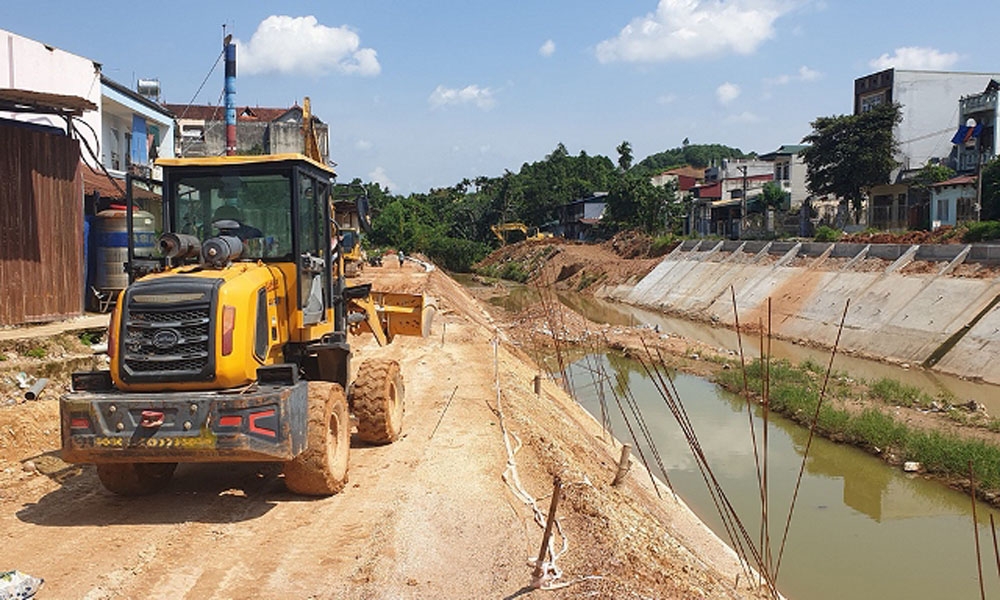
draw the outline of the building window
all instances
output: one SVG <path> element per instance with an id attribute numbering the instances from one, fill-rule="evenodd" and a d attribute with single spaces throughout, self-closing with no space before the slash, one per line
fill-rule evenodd
<path id="1" fill-rule="evenodd" d="M 860 102 L 861 113 L 866 113 L 879 106 L 884 103 L 884 92 L 879 92 L 879 93 L 863 96 Z"/>

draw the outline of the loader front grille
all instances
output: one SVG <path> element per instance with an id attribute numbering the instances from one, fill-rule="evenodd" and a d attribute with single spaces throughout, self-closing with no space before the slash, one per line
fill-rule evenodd
<path id="1" fill-rule="evenodd" d="M 202 294 L 193 293 L 188 286 L 184 286 L 183 294 L 177 290 L 159 289 L 166 285 L 161 283 L 156 290 L 130 290 L 127 296 L 121 331 L 121 374 L 123 380 L 132 383 L 146 382 L 195 381 L 210 379 L 214 374 L 214 329 L 213 324 L 214 294 L 212 289 L 202 289 Z M 182 296 L 197 297 L 196 301 L 173 302 L 169 300 Z M 144 298 L 153 298 L 158 301 L 143 301 Z"/>

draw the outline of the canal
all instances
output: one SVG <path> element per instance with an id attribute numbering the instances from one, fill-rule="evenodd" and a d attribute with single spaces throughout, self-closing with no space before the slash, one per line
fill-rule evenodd
<path id="1" fill-rule="evenodd" d="M 810 447 L 779 574 L 778 588 L 792 600 L 955 598 L 980 598 L 971 499 L 935 481 L 905 473 L 854 447 L 814 438 Z M 616 353 L 577 355 L 566 373 L 578 400 L 599 422 L 606 414 L 616 439 L 633 443 L 612 390 L 627 387 L 636 399 L 675 492 L 726 542 L 733 545 L 686 439 L 642 365 Z M 746 402 L 700 377 L 675 374 L 679 395 L 713 473 L 755 541 L 760 531 L 761 498 Z M 775 560 L 808 437 L 808 430 L 772 414 L 768 424 L 769 535 Z M 595 322 L 617 326 L 656 326 L 661 331 L 735 352 L 738 337 L 732 331 L 577 294 L 558 293 L 559 301 Z M 916 386 L 930 394 L 982 401 L 993 415 L 1000 413 L 1000 397 L 996 387 L 897 365 L 838 355 L 833 368 L 869 382 L 886 376 Z M 1000 583 L 989 517 L 1000 518 L 990 506 L 977 502 L 978 528 L 987 597 L 1000 597 Z M 808 359 L 826 365 L 830 353 L 776 340 L 772 342 L 772 356 L 797 363 Z M 517 285 L 490 301 L 515 311 L 537 299 L 537 290 Z M 753 424 L 759 452 L 763 425 L 759 407 L 754 407 Z M 748 356 L 756 356 L 757 341 L 744 338 L 743 347 Z M 655 473 L 662 478 L 643 440 L 639 440 Z"/>
<path id="2" fill-rule="evenodd" d="M 971 498 L 936 482 L 902 472 L 851 446 L 813 438 L 780 568 L 778 587 L 791 600 L 841 600 L 847 598 L 910 599 L 979 598 Z M 686 439 L 641 364 L 611 353 L 588 355 L 571 363 L 568 374 L 580 403 L 600 421 L 602 392 L 614 436 L 627 443 L 632 441 L 610 388 L 627 385 L 638 404 L 676 493 L 726 542 L 732 546 Z M 755 541 L 759 539 L 761 503 L 752 441 L 745 402 L 701 378 L 678 373 L 675 378 L 678 392 L 714 475 Z M 769 535 L 775 560 L 809 431 L 784 419 L 771 417 L 768 424 Z M 987 597 L 1000 597 L 1000 590 L 989 523 L 990 506 L 977 504 Z M 756 409 L 754 424 L 758 448 L 763 436 L 763 419 Z M 594 371 L 608 375 L 606 379 L 594 376 Z M 646 450 L 653 471 L 658 470 Z"/>

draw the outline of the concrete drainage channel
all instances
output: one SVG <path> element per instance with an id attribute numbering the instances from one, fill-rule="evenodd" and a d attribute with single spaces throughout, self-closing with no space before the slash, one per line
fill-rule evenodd
<path id="1" fill-rule="evenodd" d="M 684 241 L 640 282 L 604 289 L 601 295 L 614 300 L 732 327 L 734 319 L 733 295 L 741 323 L 755 324 L 766 318 L 770 299 L 772 329 L 777 337 L 832 347 L 847 299 L 851 303 L 840 345 L 844 351 L 894 362 L 930 366 L 941 372 L 1000 384 L 1000 363 L 991 359 L 1000 354 L 1000 310 L 995 310 L 1000 294 L 1000 245 L 951 245 L 841 244 L 776 241 L 771 242 L 709 241 Z"/>

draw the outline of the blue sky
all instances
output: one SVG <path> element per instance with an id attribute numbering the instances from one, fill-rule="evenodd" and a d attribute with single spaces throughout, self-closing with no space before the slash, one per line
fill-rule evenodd
<path id="1" fill-rule="evenodd" d="M 636 159 L 677 146 L 687 137 L 692 143 L 718 143 L 763 153 L 802 139 L 817 116 L 850 113 L 854 78 L 888 67 L 981 72 L 1000 72 L 1000 62 L 986 24 L 1000 23 L 1000 1 L 974 0 L 959 4 L 936 1 L 776 0 L 606 0 L 358 2 L 103 1 L 99 3 L 7 0 L 0 9 L 0 27 L 102 63 L 105 75 L 133 88 L 137 78 L 159 78 L 166 103 L 220 104 L 224 73 L 220 63 L 199 95 L 195 95 L 221 50 L 222 24 L 238 41 L 237 105 L 288 107 L 309 95 L 315 113 L 331 127 L 330 153 L 342 182 L 358 177 L 381 182 L 396 193 L 422 192 L 481 175 L 497 176 L 543 158 L 561 141 L 571 153 L 603 154 L 616 160 L 616 145 L 628 139 Z"/>

